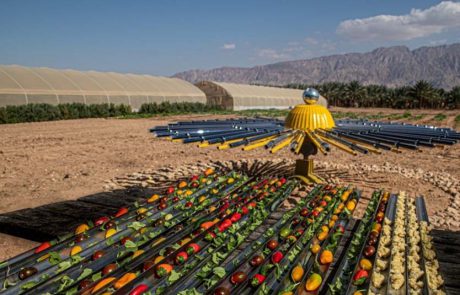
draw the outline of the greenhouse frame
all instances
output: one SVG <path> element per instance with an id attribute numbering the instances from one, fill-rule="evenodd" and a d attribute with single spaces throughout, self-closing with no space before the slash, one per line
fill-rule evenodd
<path id="1" fill-rule="evenodd" d="M 175 102 L 193 102 L 206 103 L 206 97 L 204 93 L 192 84 L 181 79 L 153 76 L 149 75 L 125 74 L 110 72 L 82 71 L 70 70 L 61 70 L 46 68 L 36 68 L 13 65 L 9 66 L 0 65 L 0 106 L 36 103 L 58 104 L 69 103 L 99 104 L 104 103 L 125 104 L 131 106 L 133 110 L 138 110 L 143 103 L 160 103 L 164 101 Z"/>
<path id="2" fill-rule="evenodd" d="M 264 86 L 228 83 L 211 81 L 202 81 L 194 84 L 206 94 L 208 104 L 213 105 L 220 105 L 229 110 L 265 109 L 287 109 L 299 104 L 303 104 L 302 96 L 303 90 Z M 318 103 L 327 107 L 327 100 L 321 96 Z"/>

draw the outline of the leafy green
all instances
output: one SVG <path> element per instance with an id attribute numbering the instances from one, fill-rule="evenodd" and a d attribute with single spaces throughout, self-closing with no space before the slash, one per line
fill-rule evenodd
<path id="1" fill-rule="evenodd" d="M 177 272 L 174 270 L 173 269 L 168 277 L 168 281 L 169 283 L 173 283 L 179 279 L 180 279 L 181 275 Z"/>
<path id="2" fill-rule="evenodd" d="M 32 288 L 38 284 L 38 282 L 33 281 L 29 281 L 31 282 L 26 283 L 23 285 L 21 287 L 22 290 L 27 290 Z"/>
<path id="3" fill-rule="evenodd" d="M 106 245 L 110 246 L 114 244 L 116 242 L 112 239 L 114 238 L 108 237 L 110 238 L 106 239 Z"/>
<path id="4" fill-rule="evenodd" d="M 91 278 L 91 279 L 93 282 L 97 281 L 102 278 L 102 273 L 100 272 L 96 272 L 98 273 L 93 274 Z"/>
<path id="5" fill-rule="evenodd" d="M 217 267 L 213 269 L 213 273 L 219 277 L 219 278 L 223 278 L 226 274 L 226 272 L 224 268 L 222 267 Z"/>
<path id="6" fill-rule="evenodd" d="M 59 253 L 55 252 L 49 252 L 48 254 L 50 255 L 49 260 L 49 261 L 51 265 L 55 265 L 61 262 L 62 260 L 61 255 L 60 257 Z"/>
<path id="7" fill-rule="evenodd" d="M 58 272 L 61 272 L 71 267 L 72 265 L 72 263 L 71 262 L 67 260 L 68 261 L 63 261 L 58 264 Z"/>
<path id="8" fill-rule="evenodd" d="M 88 268 L 85 268 L 80 275 L 76 280 L 79 281 L 92 274 L 93 272 L 93 270 Z"/>
<path id="9" fill-rule="evenodd" d="M 184 290 L 176 294 L 179 295 L 201 295 L 203 294 L 199 292 L 194 288 L 192 289 Z"/>
<path id="10" fill-rule="evenodd" d="M 64 290 L 68 287 L 73 284 L 74 280 L 68 276 L 66 275 L 62 277 L 60 281 L 61 283 L 57 291 L 58 292 L 60 292 Z"/>
<path id="11" fill-rule="evenodd" d="M 137 231 L 146 226 L 145 224 L 137 221 L 132 222 L 129 226 L 128 224 L 128 228 L 130 228 L 136 231 Z"/>
<path id="12" fill-rule="evenodd" d="M 137 244 L 130 240 L 127 240 L 124 245 L 125 247 L 128 251 L 132 251 L 133 252 L 137 250 L 138 248 Z"/>
<path id="13" fill-rule="evenodd" d="M 79 263 L 85 259 L 79 255 L 74 255 L 72 256 L 71 257 L 71 261 L 72 265 L 75 264 Z"/>

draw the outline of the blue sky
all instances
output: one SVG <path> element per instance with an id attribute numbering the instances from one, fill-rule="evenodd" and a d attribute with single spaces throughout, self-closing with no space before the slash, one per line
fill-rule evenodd
<path id="1" fill-rule="evenodd" d="M 167 75 L 190 69 L 207 69 L 224 66 L 244 67 L 296 59 L 301 59 L 340 53 L 368 51 L 380 46 L 405 45 L 411 48 L 460 42 L 460 2 L 375 0 L 339 1 L 271 0 L 193 1 L 189 0 L 137 1 L 80 0 L 76 1 L 52 0 L 1 0 L 0 5 L 0 64 L 14 64 L 90 70 L 111 71 Z"/>

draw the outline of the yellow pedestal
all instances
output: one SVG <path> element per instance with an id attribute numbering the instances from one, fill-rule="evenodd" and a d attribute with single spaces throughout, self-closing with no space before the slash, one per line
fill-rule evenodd
<path id="1" fill-rule="evenodd" d="M 314 174 L 314 164 L 312 159 L 298 159 L 300 160 L 296 160 L 295 173 L 294 178 L 298 178 L 307 184 L 319 184 L 324 182 L 324 180 L 318 176 Z"/>

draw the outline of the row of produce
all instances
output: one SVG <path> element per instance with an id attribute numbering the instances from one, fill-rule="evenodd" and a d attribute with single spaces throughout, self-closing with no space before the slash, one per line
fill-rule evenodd
<path id="1" fill-rule="evenodd" d="M 350 187 L 318 186 L 306 188 L 309 193 L 288 210 L 281 204 L 291 196 L 298 196 L 299 182 L 281 177 L 251 177 L 235 172 L 224 174 L 208 169 L 201 174 L 179 182 L 160 195 L 155 195 L 130 207 L 122 208 L 113 216 L 105 216 L 78 226 L 72 233 L 49 242 L 0 264 L 1 294 L 183 294 L 214 294 L 218 295 L 237 294 L 387 294 L 443 294 L 442 281 L 432 242 L 423 199 L 411 200 L 402 193 L 398 196 L 390 196 L 387 192 L 376 191 L 371 196 L 361 220 L 355 224 L 351 219 L 361 197 L 360 192 Z"/>

